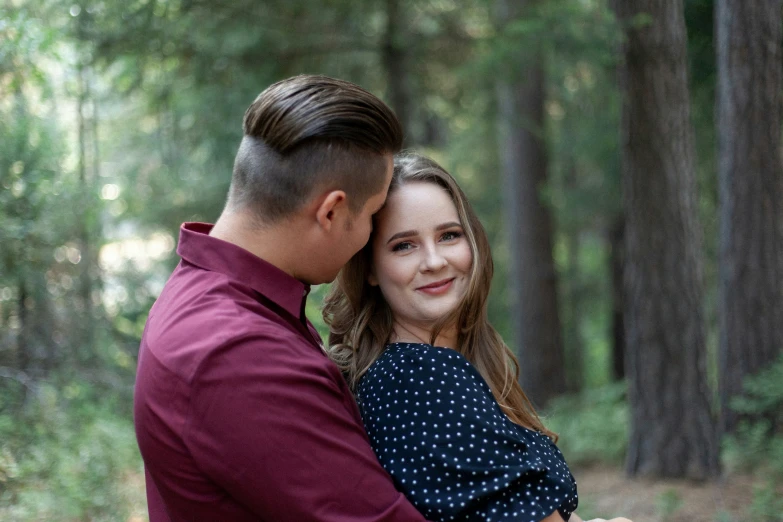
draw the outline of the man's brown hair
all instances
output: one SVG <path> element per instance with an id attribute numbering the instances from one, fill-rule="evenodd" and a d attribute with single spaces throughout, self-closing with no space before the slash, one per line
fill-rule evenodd
<path id="1" fill-rule="evenodd" d="M 315 190 L 344 190 L 352 213 L 360 212 L 368 198 L 382 191 L 387 166 L 386 157 L 399 151 L 402 145 L 403 135 L 401 125 L 391 109 L 378 98 L 354 83 L 322 76 L 302 75 L 275 83 L 262 92 L 246 111 L 243 125 L 244 135 L 235 160 L 228 204 L 235 209 L 244 208 L 251 210 L 262 223 L 272 223 L 293 213 L 305 203 Z"/>

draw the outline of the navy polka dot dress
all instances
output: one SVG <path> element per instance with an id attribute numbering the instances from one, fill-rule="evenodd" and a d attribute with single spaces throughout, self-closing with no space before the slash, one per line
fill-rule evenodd
<path id="1" fill-rule="evenodd" d="M 391 475 L 398 487 L 426 518 L 433 521 L 494 521 L 538 522 L 558 510 L 565 521 L 577 507 L 576 484 L 559 450 L 547 436 L 514 424 L 501 410 L 486 383 L 474 367 L 455 350 L 423 344 L 395 343 L 389 345 L 360 381 L 357 398 L 369 437 L 380 462 Z"/>

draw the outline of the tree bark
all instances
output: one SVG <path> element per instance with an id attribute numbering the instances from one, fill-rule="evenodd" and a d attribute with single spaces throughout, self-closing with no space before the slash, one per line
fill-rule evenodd
<path id="1" fill-rule="evenodd" d="M 75 343 L 74 348 L 75 361 L 84 362 L 91 360 L 93 356 L 95 329 L 92 298 L 93 284 L 91 271 L 92 247 L 90 228 L 91 215 L 90 194 L 91 188 L 88 183 L 87 168 L 87 122 L 84 114 L 88 100 L 88 90 L 85 67 L 81 62 L 78 66 L 78 95 L 77 100 L 78 146 L 78 171 L 80 196 L 83 202 L 80 212 L 78 236 L 81 255 L 79 282 L 79 302 L 81 309 L 81 338 L 79 343 Z"/>
<path id="2" fill-rule="evenodd" d="M 566 388 L 569 393 L 577 393 L 583 389 L 585 377 L 584 372 L 584 343 L 581 330 L 581 322 L 584 300 L 584 285 L 580 267 L 581 238 L 579 229 L 574 229 L 567 232 L 566 242 L 567 258 L 567 272 L 565 290 L 564 294 L 567 301 L 563 307 L 565 324 L 563 328 L 566 384 Z M 577 169 L 573 158 L 568 161 L 563 182 L 565 191 L 577 190 Z"/>
<path id="3" fill-rule="evenodd" d="M 557 297 L 557 280 L 552 251 L 552 222 L 549 209 L 539 196 L 547 181 L 547 159 L 544 131 L 545 72 L 541 50 L 532 46 L 521 49 L 516 63 L 507 64 L 497 83 L 500 158 L 504 182 L 506 220 L 511 252 L 509 279 L 514 300 L 512 307 L 515 318 L 515 338 L 520 365 L 520 383 L 536 407 L 544 407 L 551 398 L 565 391 L 564 357 Z M 515 19 L 530 2 L 512 2 L 508 0 L 498 0 L 498 15 L 502 23 Z"/>
<path id="4" fill-rule="evenodd" d="M 400 0 L 386 0 L 386 25 L 385 36 L 382 51 L 382 60 L 386 71 L 389 101 L 399 120 L 405 134 L 405 140 L 409 145 L 411 138 L 410 97 L 410 90 L 406 60 L 405 48 L 402 42 L 401 28 L 403 24 L 400 11 Z"/>
<path id="5" fill-rule="evenodd" d="M 32 365 L 31 344 L 32 330 L 28 310 L 28 292 L 27 283 L 23 275 L 19 279 L 17 291 L 17 314 L 19 322 L 18 334 L 16 341 L 17 368 L 24 372 L 28 371 Z"/>
<path id="6" fill-rule="evenodd" d="M 613 380 L 618 381 L 625 379 L 625 352 L 626 348 L 624 314 L 623 283 L 624 251 L 624 231 L 625 223 L 622 213 L 616 219 L 609 233 L 610 251 L 610 267 L 612 310 L 611 326 L 612 350 L 612 361 L 611 374 Z"/>
<path id="7" fill-rule="evenodd" d="M 616 3 L 619 18 L 627 27 L 623 69 L 623 138 L 622 142 L 623 200 L 626 219 L 625 242 L 624 298 L 627 346 L 626 365 L 631 413 L 631 429 L 626 466 L 629 474 L 703 479 L 718 474 L 718 446 L 706 373 L 706 356 L 703 300 L 701 233 L 698 222 L 694 157 L 694 138 L 691 124 L 687 71 L 687 40 L 682 1 L 627 0 Z"/>
<path id="8" fill-rule="evenodd" d="M 764 0 L 749 2 L 718 0 L 716 8 L 718 87 L 717 103 L 718 165 L 720 184 L 720 320 L 719 366 L 722 431 L 735 431 L 739 418 L 730 408 L 731 397 L 741 394 L 744 379 L 768 366 L 783 351 L 783 168 L 781 160 L 781 91 L 783 84 L 781 65 L 781 0 Z"/>

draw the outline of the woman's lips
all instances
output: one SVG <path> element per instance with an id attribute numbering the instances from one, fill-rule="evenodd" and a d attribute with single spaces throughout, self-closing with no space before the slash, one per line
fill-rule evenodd
<path id="1" fill-rule="evenodd" d="M 444 293 L 448 291 L 453 284 L 454 278 L 450 278 L 433 283 L 417 288 L 417 290 L 425 293 L 429 295 L 439 295 Z"/>

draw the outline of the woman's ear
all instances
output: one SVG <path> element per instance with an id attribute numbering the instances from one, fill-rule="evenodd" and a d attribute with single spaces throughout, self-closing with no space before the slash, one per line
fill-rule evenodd
<path id="1" fill-rule="evenodd" d="M 374 271 L 372 271 L 367 277 L 367 282 L 372 286 L 378 286 L 378 282 L 377 278 L 374 273 Z"/>

